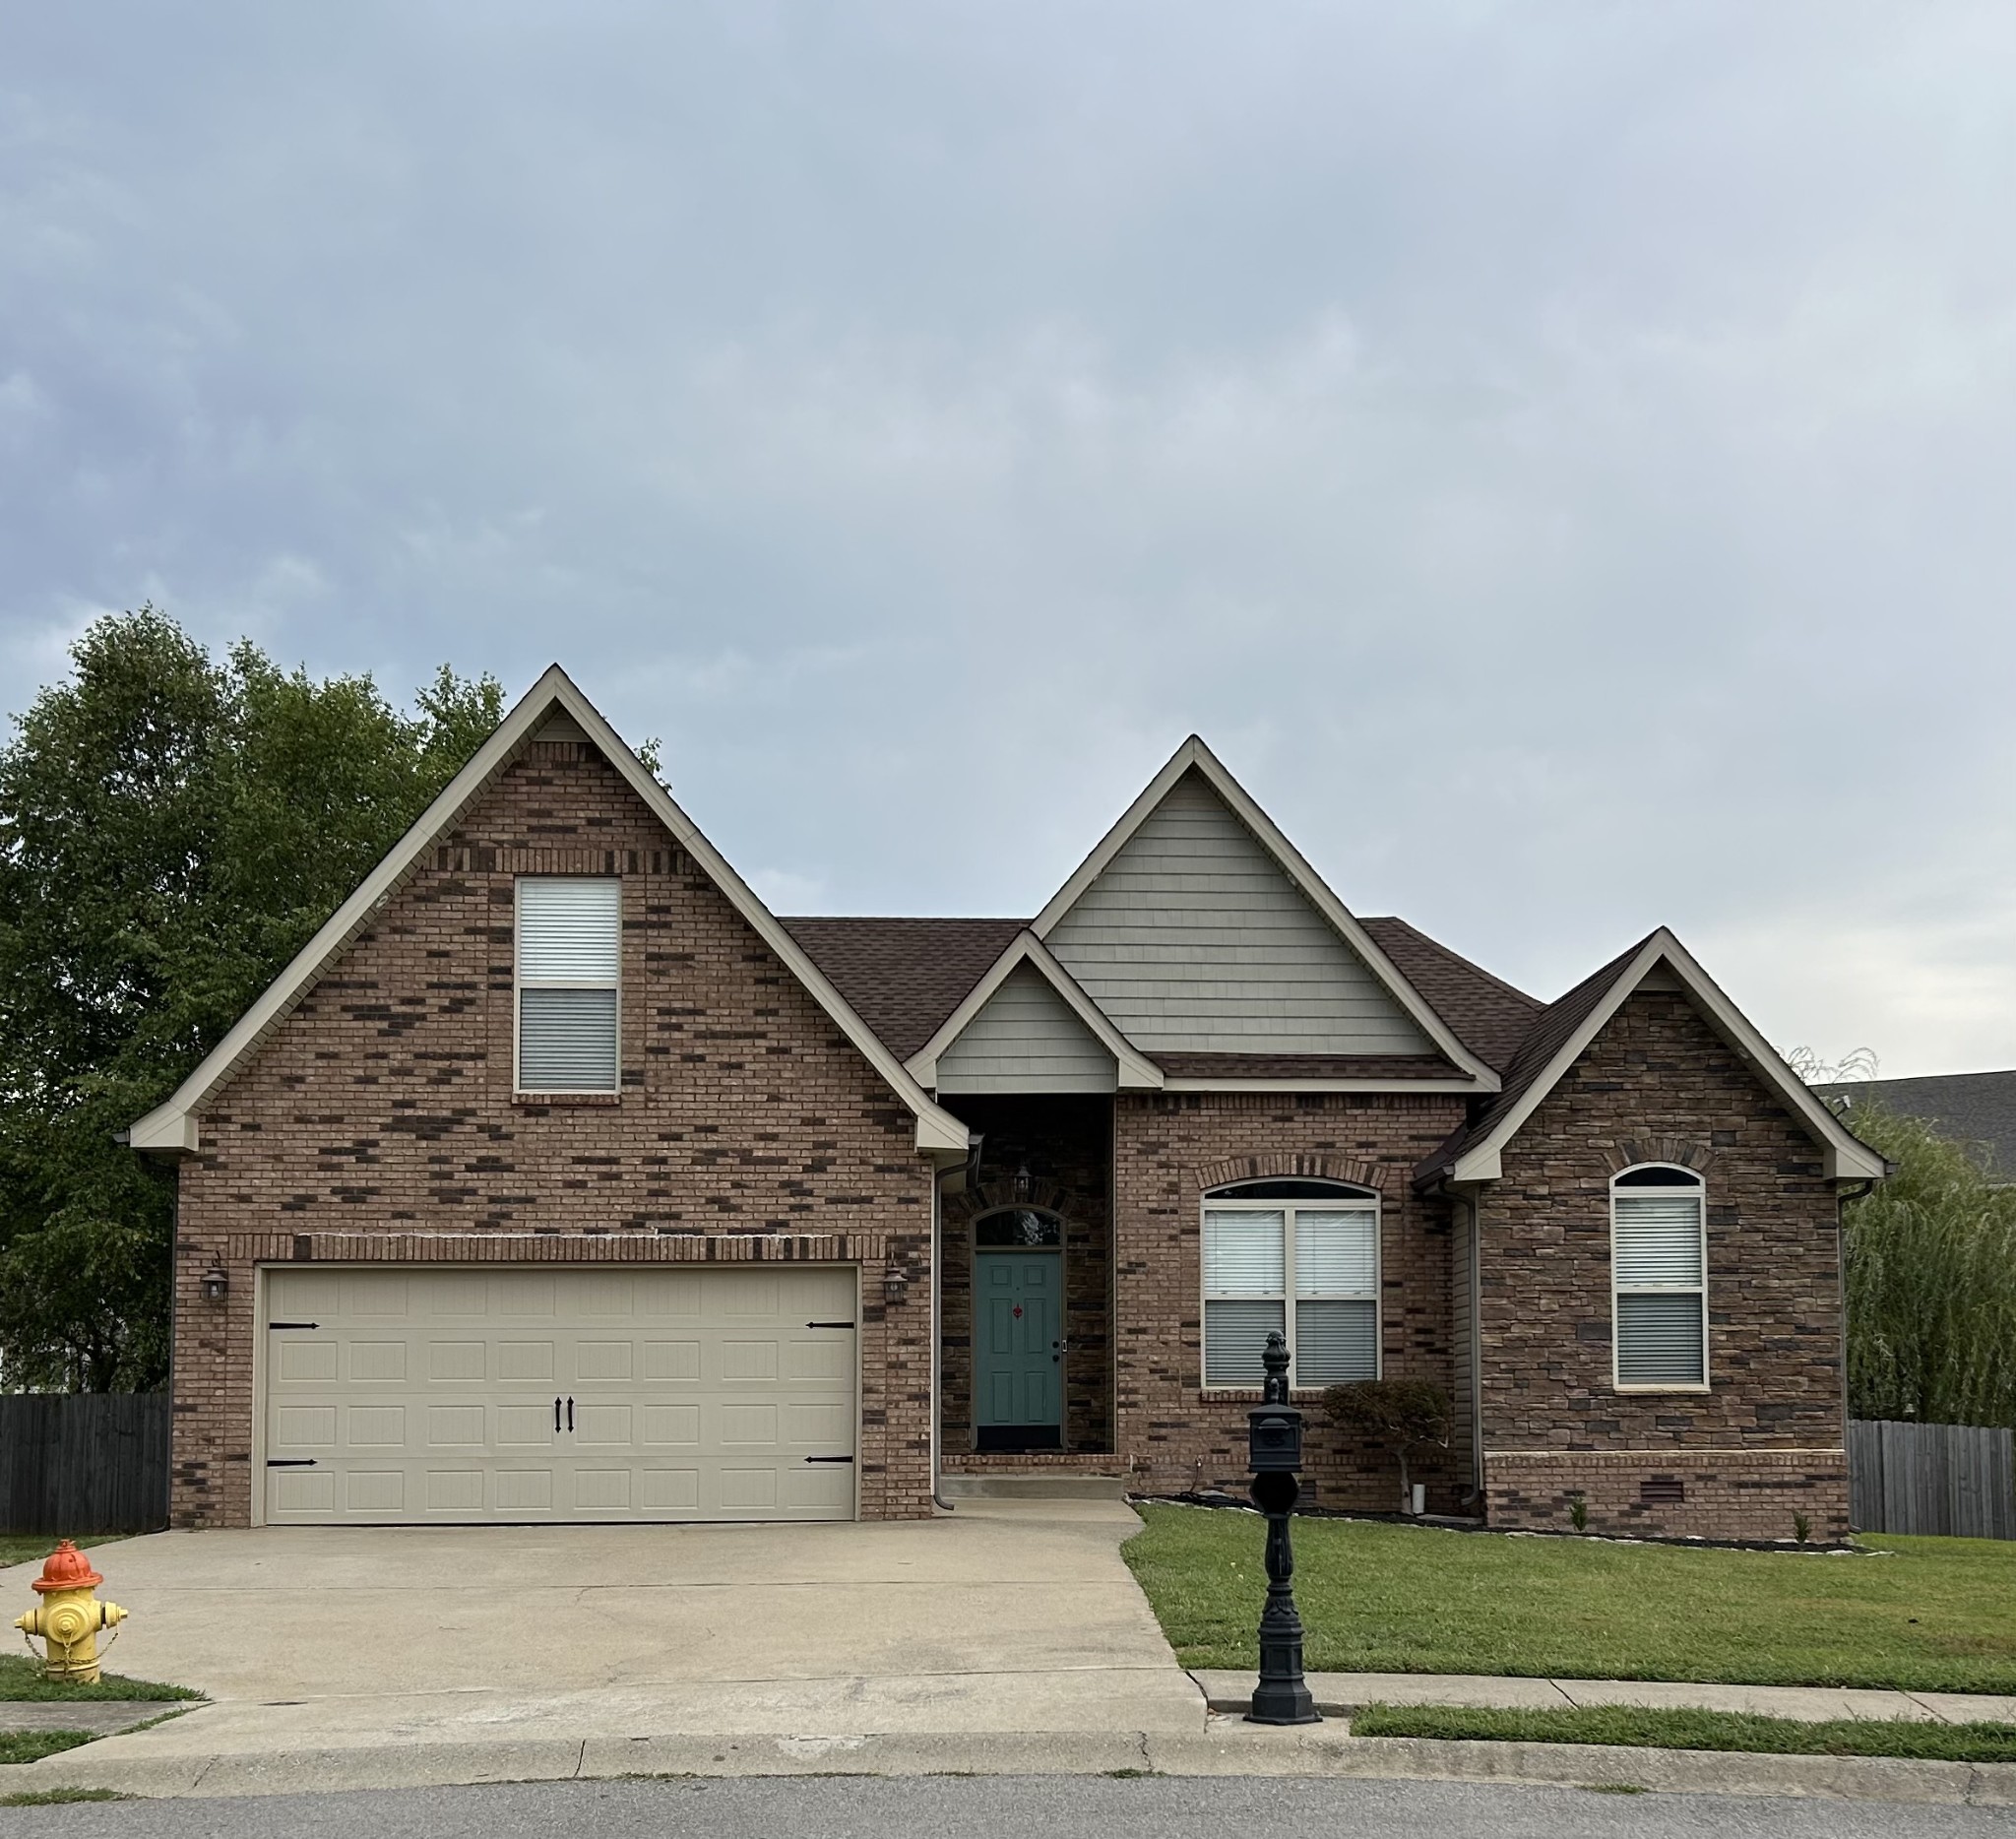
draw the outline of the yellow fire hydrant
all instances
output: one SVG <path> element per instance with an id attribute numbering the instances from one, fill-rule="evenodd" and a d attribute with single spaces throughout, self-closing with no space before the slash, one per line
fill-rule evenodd
<path id="1" fill-rule="evenodd" d="M 113 1628 L 128 1616 L 124 1608 L 94 1599 L 94 1589 L 104 1581 L 71 1540 L 64 1539 L 46 1561 L 42 1574 L 30 1586 L 44 1599 L 37 1608 L 15 1619 L 14 1626 L 45 1642 L 44 1676 L 81 1683 L 96 1683 L 100 1678 L 100 1661 L 95 1638 L 99 1630 Z"/>

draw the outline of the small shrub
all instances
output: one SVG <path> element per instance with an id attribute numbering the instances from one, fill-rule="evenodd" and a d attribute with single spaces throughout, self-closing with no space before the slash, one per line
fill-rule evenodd
<path id="1" fill-rule="evenodd" d="M 1808 1544 L 1810 1540 L 1811 1528 L 1810 1518 L 1802 1512 L 1796 1512 L 1793 1521 L 1796 1540 L 1801 1546 Z"/>
<path id="2" fill-rule="evenodd" d="M 1443 1389 L 1427 1381 L 1396 1379 L 1367 1381 L 1330 1387 L 1324 1394 L 1324 1411 L 1333 1424 L 1386 1445 L 1396 1456 L 1400 1471 L 1402 1513 L 1412 1512 L 1411 1455 L 1419 1448 L 1449 1448 L 1452 1431 L 1450 1399 Z"/>
<path id="3" fill-rule="evenodd" d="M 1588 1509 L 1585 1495 L 1577 1491 L 1570 1498 L 1568 1511 L 1572 1527 L 1578 1533 L 1586 1532 L 1588 1524 Z"/>

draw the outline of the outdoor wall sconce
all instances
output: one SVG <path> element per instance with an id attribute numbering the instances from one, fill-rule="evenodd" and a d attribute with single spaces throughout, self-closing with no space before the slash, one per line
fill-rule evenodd
<path id="1" fill-rule="evenodd" d="M 213 1303 L 223 1302 L 228 1293 L 228 1276 L 222 1268 L 214 1265 L 204 1275 L 201 1281 L 202 1293 L 206 1300 Z"/>
<path id="2" fill-rule="evenodd" d="M 884 1299 L 887 1303 L 901 1303 L 906 1298 L 910 1281 L 907 1271 L 892 1266 L 885 1271 L 883 1289 Z"/>

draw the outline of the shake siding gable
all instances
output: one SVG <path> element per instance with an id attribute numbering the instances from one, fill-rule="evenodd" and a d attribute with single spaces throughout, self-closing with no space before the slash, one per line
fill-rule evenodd
<path id="1" fill-rule="evenodd" d="M 203 1109 L 202 1150 L 180 1166 L 173 1517 L 182 1525 L 246 1525 L 250 1510 L 255 1264 L 279 1258 L 597 1261 L 794 1257 L 861 1265 L 861 1505 L 868 1518 L 928 1512 L 929 1285 L 885 1301 L 883 1272 L 928 1269 L 932 1213 L 930 1164 L 915 1151 L 913 1113 L 596 747 L 582 740 L 537 739 L 474 801 L 299 1004 Z M 622 887 L 621 1061 L 616 1094 L 520 1098 L 513 1092 L 514 887 L 519 874 L 615 875 Z M 204 1300 L 201 1275 L 215 1263 L 230 1276 L 224 1304 Z"/>
<path id="2" fill-rule="evenodd" d="M 1113 1092 L 1116 1082 L 1115 1061 L 1040 972 L 1025 962 L 1013 971 L 938 1061 L 937 1088 L 944 1094 L 1046 1093 L 1091 1094 Z"/>
<path id="3" fill-rule="evenodd" d="M 1129 1040 L 1144 1050 L 1319 1054 L 1431 1054 L 1434 1046 L 1300 892 L 1197 770 L 1180 779 L 1044 938 L 1054 955 Z"/>

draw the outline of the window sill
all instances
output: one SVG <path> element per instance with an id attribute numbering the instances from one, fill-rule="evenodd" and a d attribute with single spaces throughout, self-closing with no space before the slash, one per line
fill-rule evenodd
<path id="1" fill-rule="evenodd" d="M 1260 1385 L 1229 1387 L 1202 1387 L 1195 1389 L 1199 1402 L 1213 1404 L 1259 1404 L 1264 1402 L 1264 1390 Z M 1291 1401 L 1319 1402 L 1331 1388 L 1327 1385 L 1291 1387 Z M 1336 1383 L 1369 1383 L 1364 1380 Z"/>
<path id="2" fill-rule="evenodd" d="M 1691 1396 L 1707 1395 L 1713 1388 L 1708 1382 L 1689 1384 L 1630 1385 L 1617 1384 L 1613 1386 L 1613 1392 L 1625 1396 L 1686 1395 Z"/>
<path id="3" fill-rule="evenodd" d="M 622 1096 L 620 1092 L 567 1092 L 543 1094 L 519 1092 L 513 1095 L 513 1105 L 521 1109 L 610 1108 L 620 1106 Z"/>

